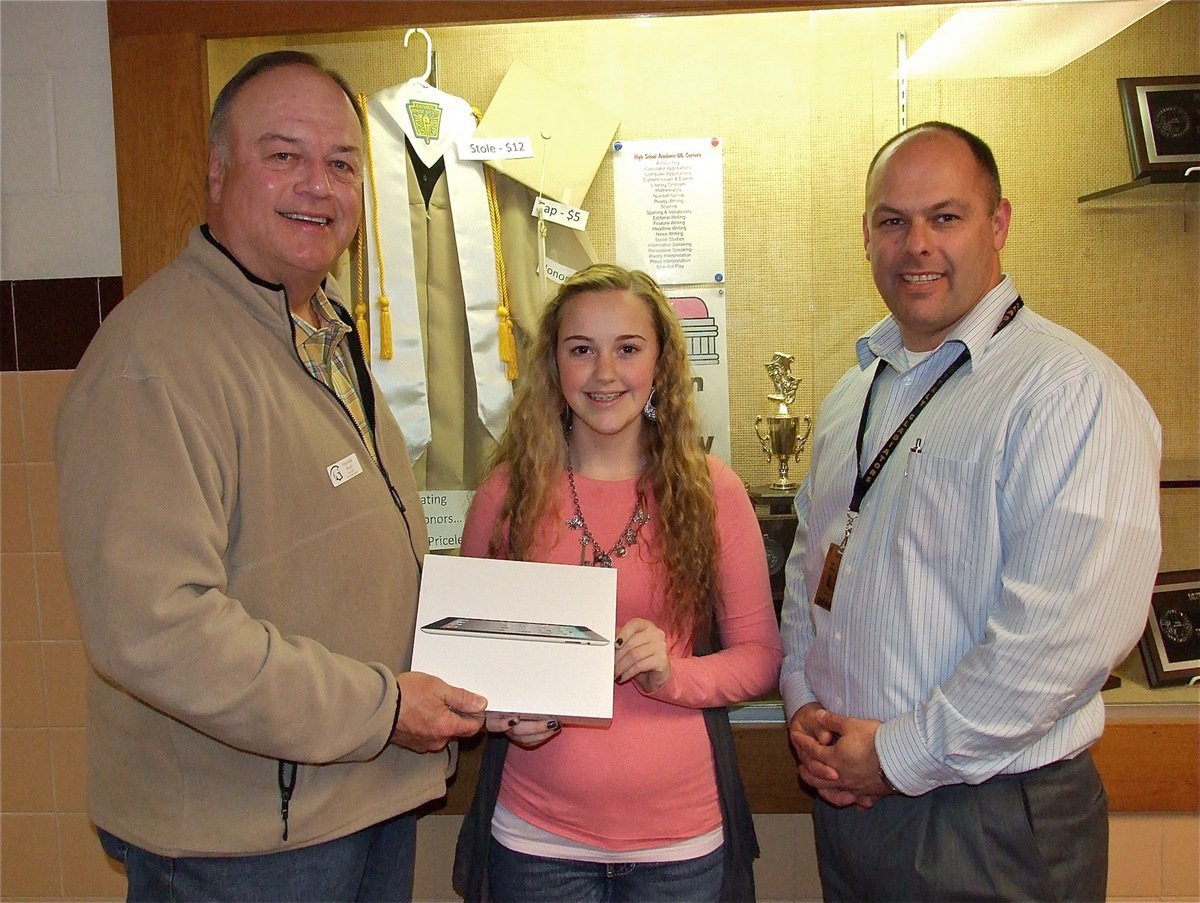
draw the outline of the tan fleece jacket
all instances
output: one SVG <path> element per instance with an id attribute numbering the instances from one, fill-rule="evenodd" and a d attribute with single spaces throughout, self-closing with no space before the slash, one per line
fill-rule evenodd
<path id="1" fill-rule="evenodd" d="M 198 228 L 179 257 L 122 302 L 105 322 L 78 367 L 61 407 L 56 436 L 62 547 L 93 672 L 88 687 L 89 805 L 95 823 L 127 841 L 165 855 L 242 854 L 296 847 L 342 836 L 443 795 L 449 754 L 420 755 L 388 744 L 398 704 L 394 674 L 409 667 L 419 578 L 418 561 L 427 550 L 427 536 L 402 434 L 382 398 L 375 395 L 376 439 L 384 473 L 374 465 L 346 411 L 332 393 L 304 370 L 297 356 L 283 289 L 256 281 Z M 301 762 L 289 814 L 289 840 L 284 844 L 277 760 Z M 327 469 L 355 454 L 363 472 L 335 485 Z M 340 292 L 330 277 L 325 291 L 340 302 Z"/>

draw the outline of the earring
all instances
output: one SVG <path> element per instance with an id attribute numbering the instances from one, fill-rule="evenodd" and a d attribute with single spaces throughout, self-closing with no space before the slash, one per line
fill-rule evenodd
<path id="1" fill-rule="evenodd" d="M 643 409 L 643 413 L 646 419 L 652 422 L 656 422 L 657 418 L 657 410 L 654 404 L 654 397 L 656 393 L 656 386 L 652 388 Z"/>

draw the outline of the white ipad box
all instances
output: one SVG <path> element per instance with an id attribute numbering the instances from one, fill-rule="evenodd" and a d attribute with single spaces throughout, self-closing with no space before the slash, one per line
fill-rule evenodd
<path id="1" fill-rule="evenodd" d="M 553 717 L 568 723 L 608 723 L 612 716 L 616 591 L 617 571 L 613 569 L 430 555 L 424 561 L 411 668 L 487 697 L 489 711 L 537 717 Z"/>

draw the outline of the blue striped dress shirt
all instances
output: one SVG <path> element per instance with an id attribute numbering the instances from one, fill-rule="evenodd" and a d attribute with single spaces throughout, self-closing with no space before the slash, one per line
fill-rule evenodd
<path id="1" fill-rule="evenodd" d="M 885 772 L 898 789 L 913 796 L 945 784 L 981 782 L 997 774 L 1022 772 L 1075 755 L 1100 737 L 1105 719 L 1099 688 L 1143 632 L 1161 547 L 1157 497 L 1162 433 L 1153 411 L 1135 384 L 1114 362 L 1074 334 L 1024 307 L 1001 333 L 992 334 L 1017 292 L 1007 276 L 960 321 L 939 349 L 910 368 L 896 322 L 889 316 L 857 342 L 858 365 L 842 377 L 820 409 L 810 471 L 796 498 L 798 529 L 786 570 L 781 688 L 788 717 L 809 701 L 841 714 L 883 721 L 874 741 Z M 829 544 L 842 541 L 854 478 L 855 439 L 876 366 L 885 368 L 873 392 L 860 467 L 865 469 L 905 415 L 965 346 L 971 356 L 918 416 L 866 496 L 845 552 L 830 612 L 811 603 Z"/>

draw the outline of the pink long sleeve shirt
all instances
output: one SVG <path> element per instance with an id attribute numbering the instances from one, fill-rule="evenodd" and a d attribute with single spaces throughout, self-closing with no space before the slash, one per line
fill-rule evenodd
<path id="1" fill-rule="evenodd" d="M 508 752 L 499 798 L 501 804 L 529 823 L 572 840 L 611 850 L 633 850 L 679 842 L 708 832 L 721 825 L 711 750 L 701 709 L 755 699 L 776 687 L 783 653 L 771 598 L 764 548 L 754 511 L 741 481 L 722 461 L 709 457 L 718 514 L 721 652 L 693 658 L 691 637 L 668 636 L 671 676 L 655 694 L 643 694 L 633 682 L 614 686 L 614 717 L 606 728 L 568 726 L 548 742 L 530 751 L 512 744 Z M 618 572 L 616 627 L 637 616 L 666 628 L 663 609 L 664 575 L 649 550 L 654 548 L 656 501 L 647 499 L 651 519 L 626 557 L 613 559 Z M 576 476 L 580 507 L 601 548 L 608 550 L 626 525 L 635 504 L 635 479 L 611 482 Z M 480 486 L 467 517 L 461 550 L 464 556 L 484 557 L 507 487 L 507 472 L 501 468 Z M 562 526 L 575 513 L 564 473 L 555 525 L 545 531 L 532 557 L 545 563 L 579 564 L 579 533 Z M 571 599 L 563 599 L 563 622 L 570 622 Z"/>

